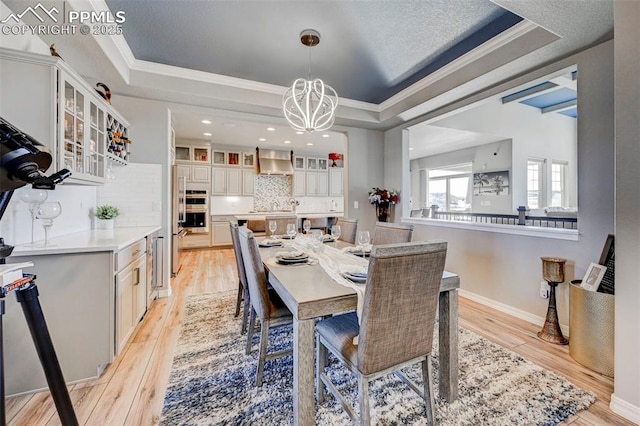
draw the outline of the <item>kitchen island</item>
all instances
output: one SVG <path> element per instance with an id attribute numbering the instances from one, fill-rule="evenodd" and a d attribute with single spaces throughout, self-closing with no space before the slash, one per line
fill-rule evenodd
<path id="1" fill-rule="evenodd" d="M 146 311 L 147 299 L 146 275 L 147 271 L 146 237 L 159 230 L 159 226 L 118 228 L 107 230 L 90 230 L 49 238 L 50 247 L 39 247 L 26 244 L 16 246 L 11 256 L 7 259 L 8 263 L 34 262 L 35 267 L 25 268 L 24 272 L 36 274 L 40 302 L 65 380 L 70 383 L 98 377 L 106 366 L 113 361 L 134 331 L 135 327 Z M 22 311 L 14 295 L 8 295 L 4 320 L 5 338 L 6 391 L 8 395 L 46 389 L 47 383 Z"/>

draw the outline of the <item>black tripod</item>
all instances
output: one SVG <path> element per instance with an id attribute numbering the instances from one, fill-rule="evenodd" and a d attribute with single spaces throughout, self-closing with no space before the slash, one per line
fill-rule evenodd
<path id="1" fill-rule="evenodd" d="M 35 280 L 36 276 L 32 274 L 24 274 L 24 278 L 7 286 L 0 287 L 0 425 L 5 426 L 6 420 L 4 366 L 3 324 L 2 319 L 5 312 L 5 295 L 12 291 L 16 292 L 17 300 L 21 306 L 31 335 L 60 419 L 64 426 L 74 426 L 78 423 L 52 341 L 38 297 L 38 291 Z M 0 264 L 4 264 L 13 250 L 13 246 L 5 245 L 4 240 L 0 237 Z M 0 194 L 0 219 L 4 212 L 13 192 L 9 191 Z"/>

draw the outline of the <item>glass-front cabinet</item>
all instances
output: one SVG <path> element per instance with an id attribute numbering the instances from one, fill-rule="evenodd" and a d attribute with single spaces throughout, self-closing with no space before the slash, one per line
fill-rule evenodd
<path id="1" fill-rule="evenodd" d="M 128 124 L 111 109 L 107 105 L 95 92 L 88 91 L 85 83 L 80 81 L 63 71 L 59 71 L 60 102 L 59 109 L 64 117 L 60 131 L 58 150 L 58 169 L 67 168 L 72 172 L 71 179 L 75 181 L 102 183 L 105 178 L 107 168 L 114 164 L 127 165 L 130 142 L 128 138 Z"/>

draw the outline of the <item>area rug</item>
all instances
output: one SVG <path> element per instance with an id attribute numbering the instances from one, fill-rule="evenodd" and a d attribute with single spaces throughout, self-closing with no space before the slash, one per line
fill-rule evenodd
<path id="1" fill-rule="evenodd" d="M 161 419 L 161 425 L 292 425 L 292 357 L 288 356 L 265 363 L 264 384 L 261 390 L 252 386 L 255 380 L 258 333 L 255 334 L 252 355 L 244 355 L 246 338 L 239 335 L 240 319 L 234 317 L 236 291 L 192 296 L 188 299 L 180 336 L 175 353 Z M 581 409 L 586 409 L 596 399 L 593 394 L 577 387 L 566 380 L 471 332 L 461 328 L 459 332 L 459 399 L 450 404 L 437 396 L 438 358 L 433 356 L 434 388 L 436 393 L 437 425 L 556 425 Z M 422 400 L 395 376 L 391 375 L 370 383 L 372 425 L 427 424 Z M 351 425 L 350 419 L 331 394 L 317 407 L 316 425 Z M 328 374 L 357 409 L 357 380 L 331 356 Z M 270 331 L 269 351 L 291 347 L 292 329 L 286 326 Z M 404 372 L 421 384 L 421 368 L 417 365 Z M 437 353 L 437 335 L 434 340 L 434 353 Z"/>

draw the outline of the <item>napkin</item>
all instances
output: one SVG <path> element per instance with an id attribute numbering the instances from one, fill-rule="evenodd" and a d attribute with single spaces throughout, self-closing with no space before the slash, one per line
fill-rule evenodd
<path id="1" fill-rule="evenodd" d="M 360 245 L 356 245 L 358 246 L 352 246 L 343 248 L 342 251 L 348 253 L 362 253 L 363 251 L 363 247 Z M 366 245 L 364 248 L 364 253 L 370 253 L 371 249 L 371 245 Z"/>
<path id="2" fill-rule="evenodd" d="M 260 244 L 267 245 L 275 245 L 282 244 L 282 241 L 278 239 L 272 238 L 266 238 L 261 241 L 260 240 Z"/>
<path id="3" fill-rule="evenodd" d="M 275 253 L 275 257 L 282 257 L 288 259 L 293 259 L 298 257 L 302 257 L 306 254 L 301 251 L 295 250 L 291 251 L 280 251 Z"/>

